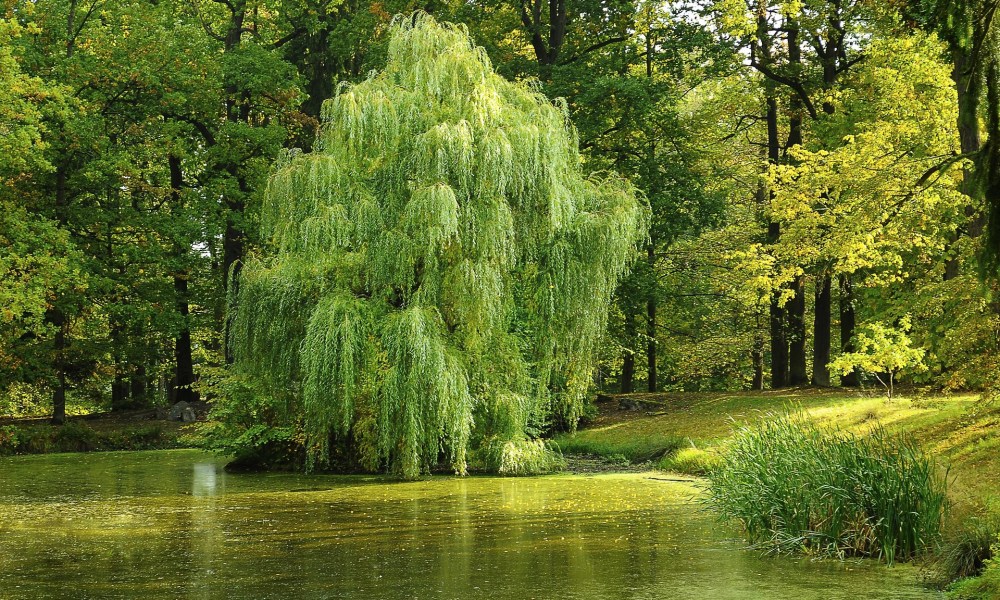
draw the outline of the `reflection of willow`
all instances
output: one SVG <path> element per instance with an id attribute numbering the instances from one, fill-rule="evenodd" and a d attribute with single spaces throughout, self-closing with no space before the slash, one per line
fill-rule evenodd
<path id="1" fill-rule="evenodd" d="M 449 518 L 450 524 L 446 530 L 446 537 L 442 541 L 441 551 L 437 555 L 437 578 L 440 588 L 448 592 L 448 597 L 471 597 L 472 583 L 479 560 L 475 554 L 477 533 L 471 512 L 473 508 L 469 501 L 469 482 L 465 479 L 454 482 L 453 491 L 445 498 L 446 504 L 438 509 Z"/>
<path id="2" fill-rule="evenodd" d="M 513 591 L 519 597 L 577 592 L 596 597 L 620 597 L 624 581 L 641 586 L 658 583 L 664 560 L 660 549 L 671 542 L 670 524 L 664 523 L 657 498 L 663 502 L 662 486 L 637 481 L 633 475 L 618 481 L 612 479 L 477 479 L 474 486 L 463 485 L 455 507 L 459 520 L 452 534 L 454 542 L 444 545 L 440 559 L 440 587 L 457 597 L 475 595 L 492 588 L 497 595 L 507 597 Z"/>
<path id="3" fill-rule="evenodd" d="M 495 469 L 546 422 L 575 428 L 589 386 L 596 343 L 604 327 L 610 298 L 646 228 L 647 214 L 628 183 L 616 177 L 584 178 L 578 144 L 564 105 L 557 107 L 529 85 L 508 82 L 494 72 L 484 50 L 473 45 L 463 27 L 439 24 L 423 13 L 394 22 L 385 70 L 354 87 L 345 87 L 323 106 L 323 126 L 312 154 L 289 154 L 268 184 L 261 216 L 265 253 L 247 260 L 234 304 L 233 343 L 238 368 L 265 381 L 269 390 L 291 390 L 290 419 L 304 417 L 311 461 L 327 461 L 332 444 L 346 444 L 364 466 L 415 477 L 443 458 L 464 474 L 468 447 L 483 446 L 483 460 Z"/>
<path id="4" fill-rule="evenodd" d="M 190 598 L 217 598 L 219 592 L 217 584 L 221 575 L 214 572 L 218 564 L 217 555 L 225 557 L 227 550 L 225 546 L 225 536 L 220 521 L 221 515 L 217 512 L 219 497 L 225 493 L 225 478 L 214 462 L 200 462 L 193 464 L 191 488 L 191 541 L 192 561 Z"/>

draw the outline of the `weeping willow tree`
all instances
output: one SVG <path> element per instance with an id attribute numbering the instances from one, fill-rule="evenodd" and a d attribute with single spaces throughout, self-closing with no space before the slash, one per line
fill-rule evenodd
<path id="1" fill-rule="evenodd" d="M 502 469 L 518 456 L 535 456 L 539 445 L 531 439 L 549 424 L 575 427 L 592 374 L 596 343 L 604 327 L 610 298 L 646 231 L 648 212 L 626 180 L 583 176 L 577 139 L 564 106 L 555 106 L 530 85 L 509 82 L 495 74 L 483 49 L 473 45 L 466 30 L 419 13 L 393 22 L 386 68 L 356 86 L 342 86 L 323 108 L 321 129 L 313 153 L 285 155 L 269 182 L 260 219 L 266 249 L 245 264 L 235 302 L 233 341 L 237 367 L 293 397 L 305 430 L 310 460 L 322 465 L 334 444 L 350 445 L 362 467 L 414 477 L 444 460 L 464 474 L 470 449 L 490 457 L 487 467 Z"/>

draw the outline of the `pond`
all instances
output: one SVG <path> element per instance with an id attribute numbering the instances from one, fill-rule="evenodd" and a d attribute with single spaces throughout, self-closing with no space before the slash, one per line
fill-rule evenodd
<path id="1" fill-rule="evenodd" d="M 567 475 L 534 478 L 440 477 L 405 483 L 380 478 L 281 474 L 232 475 L 222 472 L 222 461 L 201 452 L 189 450 L 12 457 L 0 459 L 0 598 L 208 598 L 523 599 L 781 599 L 936 598 L 918 585 L 914 568 L 888 568 L 870 563 L 762 557 L 744 549 L 697 504 L 698 487 L 657 474 Z"/>

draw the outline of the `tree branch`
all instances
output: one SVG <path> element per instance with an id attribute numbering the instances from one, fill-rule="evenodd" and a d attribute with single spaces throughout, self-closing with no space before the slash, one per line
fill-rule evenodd
<path id="1" fill-rule="evenodd" d="M 197 129 L 209 146 L 213 146 L 217 143 L 214 135 L 208 127 L 208 126 L 194 117 L 166 112 L 162 116 L 172 119 L 190 124 Z"/>
<path id="2" fill-rule="evenodd" d="M 308 31 L 303 27 L 297 27 L 281 38 L 277 40 L 272 44 L 272 48 L 276 50 L 278 49 L 302 35 Z"/>
<path id="3" fill-rule="evenodd" d="M 77 38 L 93 13 L 98 3 L 98 0 L 94 0 L 94 2 L 90 6 L 86 13 L 73 34 L 73 41 Z"/>
<path id="4" fill-rule="evenodd" d="M 191 0 L 191 7 L 201 24 L 203 29 L 208 36 L 218 41 L 223 42 L 225 41 L 225 37 L 216 33 L 208 22 L 202 16 L 201 12 L 195 3 L 195 0 Z M 230 8 L 232 8 L 230 4 Z"/>
<path id="5" fill-rule="evenodd" d="M 618 36 L 594 44 L 588 47 L 571 57 L 559 63 L 561 65 L 566 65 L 575 62 L 587 54 L 609 45 L 626 41 L 628 37 L 624 36 Z"/>
<path id="6" fill-rule="evenodd" d="M 814 105 L 801 81 L 796 80 L 782 75 L 774 71 L 761 63 L 751 53 L 751 66 L 770 79 L 791 88 L 799 96 L 811 118 L 817 118 L 818 114 Z"/>

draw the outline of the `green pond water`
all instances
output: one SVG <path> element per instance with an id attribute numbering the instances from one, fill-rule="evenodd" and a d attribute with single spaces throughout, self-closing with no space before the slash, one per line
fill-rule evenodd
<path id="1" fill-rule="evenodd" d="M 921 588 L 911 567 L 888 568 L 870 563 L 762 557 L 746 550 L 697 503 L 698 488 L 690 483 L 663 480 L 666 476 L 637 474 L 527 478 L 441 477 L 406 483 L 373 477 L 224 474 L 221 460 L 194 450 L 15 457 L 0 459 L 0 598 L 192 598 L 525 599 L 891 599 L 939 597 Z"/>

